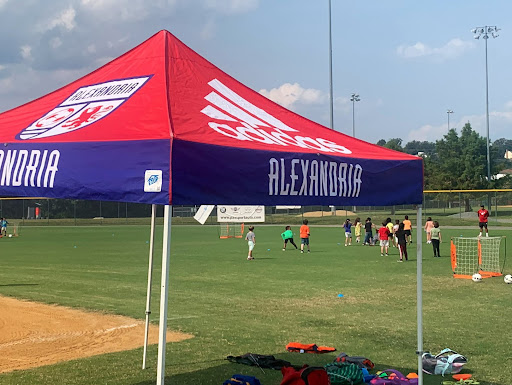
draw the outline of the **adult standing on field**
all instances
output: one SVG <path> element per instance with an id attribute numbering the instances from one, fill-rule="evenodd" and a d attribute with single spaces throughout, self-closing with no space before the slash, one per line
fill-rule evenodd
<path id="1" fill-rule="evenodd" d="M 480 230 L 479 237 L 483 236 L 482 235 L 483 229 L 484 227 L 486 232 L 486 237 L 488 237 L 488 220 L 489 214 L 488 210 L 485 209 L 484 205 L 481 205 L 480 208 L 477 213 L 479 218 L 479 226 Z"/>
<path id="2" fill-rule="evenodd" d="M 405 218 L 402 223 L 404 224 L 404 230 L 409 244 L 413 243 L 412 242 L 412 223 L 409 219 L 408 215 L 405 215 Z"/>

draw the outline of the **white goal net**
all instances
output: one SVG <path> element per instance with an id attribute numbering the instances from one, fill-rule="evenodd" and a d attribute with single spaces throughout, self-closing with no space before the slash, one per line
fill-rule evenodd
<path id="1" fill-rule="evenodd" d="M 506 245 L 506 239 L 503 237 L 453 237 L 451 240 L 451 261 L 453 273 L 455 278 L 471 278 L 473 274 L 479 273 L 485 278 L 502 275 L 503 271 Z M 504 244 L 502 245 L 502 240 L 505 240 Z"/>

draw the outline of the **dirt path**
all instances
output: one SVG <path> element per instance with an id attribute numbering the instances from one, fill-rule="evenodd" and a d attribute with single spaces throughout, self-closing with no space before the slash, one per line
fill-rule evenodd
<path id="1" fill-rule="evenodd" d="M 25 301 L 0 296 L 0 365 L 0 373 L 5 372 L 42 366 L 64 361 L 101 354 L 133 349 L 143 346 L 144 340 L 144 321 L 122 316 L 108 315 Z M 176 342 L 194 337 L 191 335 L 167 331 L 167 342 Z M 158 342 L 158 327 L 151 325 L 149 332 L 149 343 L 154 344 Z"/>

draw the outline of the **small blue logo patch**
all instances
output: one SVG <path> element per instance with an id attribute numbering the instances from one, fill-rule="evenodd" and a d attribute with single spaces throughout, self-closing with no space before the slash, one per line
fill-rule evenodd
<path id="1" fill-rule="evenodd" d="M 159 176 L 157 175 L 151 175 L 148 179 L 148 185 L 152 185 L 157 182 L 158 182 L 159 178 Z"/>

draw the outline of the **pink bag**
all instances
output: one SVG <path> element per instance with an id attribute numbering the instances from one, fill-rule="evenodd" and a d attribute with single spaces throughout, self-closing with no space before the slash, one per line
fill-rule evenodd
<path id="1" fill-rule="evenodd" d="M 373 378 L 370 382 L 371 385 L 418 385 L 418 379 L 416 378 L 410 379 L 405 376 L 400 372 L 396 370 L 392 369 L 387 369 L 382 372 L 395 374 L 396 376 L 389 378 L 383 378 L 379 377 Z"/>

